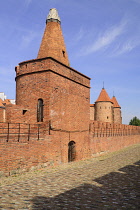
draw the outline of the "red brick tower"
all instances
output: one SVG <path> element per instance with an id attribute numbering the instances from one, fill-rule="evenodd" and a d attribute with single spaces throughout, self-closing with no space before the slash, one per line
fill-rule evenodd
<path id="1" fill-rule="evenodd" d="M 89 124 L 89 110 L 90 88 L 90 78 L 84 75 L 70 67 L 62 33 L 60 23 L 60 19 L 56 9 L 51 9 L 46 22 L 46 27 L 39 51 L 37 59 L 21 62 L 17 68 L 16 66 L 16 104 L 24 107 L 20 120 L 24 119 L 25 122 L 30 122 L 34 123 L 39 122 L 48 122 L 50 119 L 52 128 L 57 129 L 69 131 L 79 131 L 88 130 Z"/>
<path id="2" fill-rule="evenodd" d="M 113 108 L 114 106 L 113 111 L 113 119 L 114 123 L 122 124 L 121 109 L 120 105 L 119 105 L 117 100 L 115 96 L 113 96 L 111 100 L 112 100 L 113 104 Z"/>
<path id="3" fill-rule="evenodd" d="M 105 89 L 103 87 L 98 98 L 95 103 L 95 120 L 97 121 L 108 122 L 112 123 L 113 121 L 113 103 L 107 93 Z"/>

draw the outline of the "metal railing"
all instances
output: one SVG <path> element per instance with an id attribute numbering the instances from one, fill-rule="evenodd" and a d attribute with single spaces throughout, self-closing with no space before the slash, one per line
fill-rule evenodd
<path id="1" fill-rule="evenodd" d="M 43 138 L 44 138 L 44 134 L 47 129 L 48 131 L 48 125 L 45 126 L 41 124 L 36 124 L 18 123 L 6 123 L 0 122 L 0 141 L 2 140 L 6 140 L 6 142 L 10 141 L 11 140 L 19 142 L 20 140 L 24 140 L 29 141 L 33 139 L 39 140 Z"/>

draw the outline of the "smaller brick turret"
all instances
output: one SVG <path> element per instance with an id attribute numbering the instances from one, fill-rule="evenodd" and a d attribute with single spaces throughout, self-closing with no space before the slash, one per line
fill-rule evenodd
<path id="1" fill-rule="evenodd" d="M 117 100 L 115 96 L 113 96 L 111 100 L 112 100 L 113 104 L 113 122 L 116 123 L 122 124 L 121 109 L 120 105 L 119 105 Z"/>
<path id="2" fill-rule="evenodd" d="M 103 87 L 98 98 L 95 103 L 96 104 L 90 104 L 90 120 L 100 121 L 105 122 L 113 123 L 122 124 L 121 109 L 120 105 L 119 105 L 115 96 L 111 97 L 113 98 L 111 99 L 104 88 Z"/>
<path id="3" fill-rule="evenodd" d="M 95 103 L 95 120 L 98 121 L 108 122 L 112 123 L 113 121 L 113 103 L 107 93 L 105 89 L 103 87 L 98 98 Z"/>

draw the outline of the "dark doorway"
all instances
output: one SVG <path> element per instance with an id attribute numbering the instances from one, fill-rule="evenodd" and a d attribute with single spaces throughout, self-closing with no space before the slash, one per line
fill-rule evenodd
<path id="1" fill-rule="evenodd" d="M 74 141 L 70 141 L 68 145 L 68 162 L 74 161 L 76 158 L 76 146 Z"/>
<path id="2" fill-rule="evenodd" d="M 43 103 L 43 99 L 38 99 L 37 110 L 37 122 L 43 122 L 43 108 L 44 104 Z"/>

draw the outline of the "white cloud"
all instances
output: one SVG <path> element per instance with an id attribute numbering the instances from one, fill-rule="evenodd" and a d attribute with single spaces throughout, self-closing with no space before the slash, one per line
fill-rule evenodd
<path id="1" fill-rule="evenodd" d="M 140 45 L 140 43 L 139 39 L 135 38 L 136 39 L 133 39 L 125 41 L 124 42 L 121 46 L 121 44 L 118 45 L 114 51 L 115 52 L 111 55 L 113 56 L 117 56 L 122 54 L 131 52 L 133 49 Z"/>
<path id="2" fill-rule="evenodd" d="M 75 38 L 75 42 L 78 42 L 79 41 L 84 37 L 85 33 L 83 29 L 84 28 L 80 28 L 80 29 Z"/>
<path id="3" fill-rule="evenodd" d="M 100 35 L 98 37 L 96 41 L 90 45 L 85 47 L 81 50 L 81 54 L 79 55 L 87 55 L 100 50 L 105 49 L 103 48 L 107 47 L 114 42 L 117 38 L 119 36 L 124 32 L 125 28 L 127 22 L 126 21 L 122 21 L 119 25 L 113 26 L 109 28 L 104 32 Z"/>

